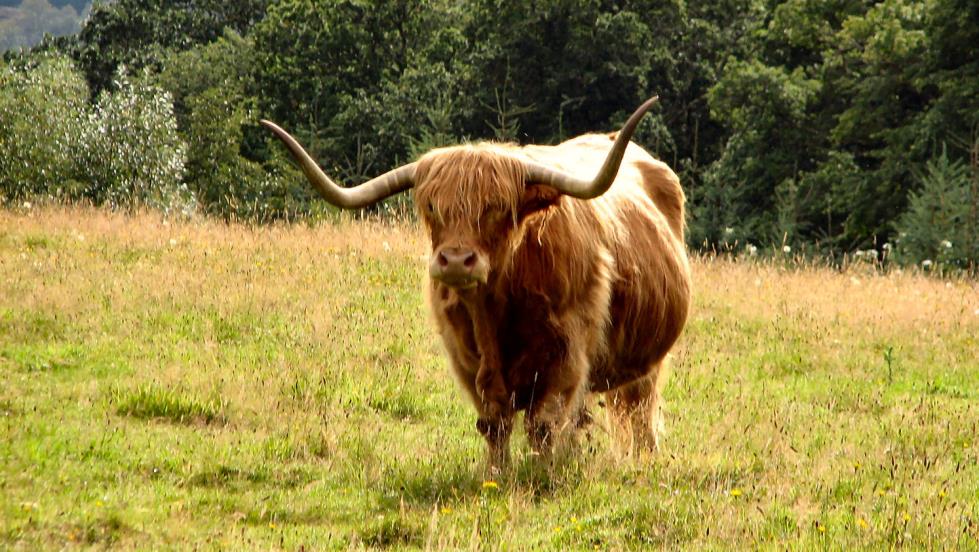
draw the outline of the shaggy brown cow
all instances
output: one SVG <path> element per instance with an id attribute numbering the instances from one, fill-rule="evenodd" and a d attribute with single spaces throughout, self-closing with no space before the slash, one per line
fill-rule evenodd
<path id="1" fill-rule="evenodd" d="M 583 404 L 588 392 L 607 392 L 610 409 L 632 430 L 634 446 L 655 449 L 659 436 L 663 361 L 685 324 L 690 298 L 690 275 L 684 243 L 684 195 L 674 171 L 629 141 L 635 127 L 657 98 L 650 99 L 635 112 L 617 135 L 586 134 L 556 146 L 525 146 L 489 143 L 435 149 L 421 158 L 353 189 L 335 185 L 291 136 L 271 122 L 263 121 L 286 145 L 325 200 L 344 208 L 360 208 L 414 186 L 416 208 L 432 238 L 429 301 L 453 369 L 479 411 L 476 426 L 488 442 L 490 469 L 502 468 L 509 460 L 508 445 L 515 413 L 525 409 L 525 426 L 534 452 L 549 454 L 566 429 L 578 426 L 586 416 Z"/>

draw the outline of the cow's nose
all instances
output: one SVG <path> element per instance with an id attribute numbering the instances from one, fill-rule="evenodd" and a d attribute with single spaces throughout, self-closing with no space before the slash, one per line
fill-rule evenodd
<path id="1" fill-rule="evenodd" d="M 444 248 L 438 253 L 437 259 L 439 264 L 443 269 L 458 270 L 465 272 L 471 271 L 476 262 L 476 255 L 474 251 L 456 247 Z"/>
<path id="2" fill-rule="evenodd" d="M 430 276 L 449 286 L 461 288 L 469 288 L 480 282 L 486 282 L 487 268 L 485 262 L 474 249 L 463 247 L 443 247 L 434 254 L 430 264 Z"/>

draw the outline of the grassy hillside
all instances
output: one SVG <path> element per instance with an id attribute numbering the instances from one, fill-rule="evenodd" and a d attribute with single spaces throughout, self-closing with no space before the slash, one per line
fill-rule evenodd
<path id="1" fill-rule="evenodd" d="M 153 215 L 125 216 L 89 210 L 47 208 L 0 213 L 0 547 L 27 550 L 91 545 L 130 548 L 332 549 L 341 548 L 637 549 L 648 546 L 883 548 L 892 545 L 978 549 L 979 543 L 979 291 L 975 283 L 932 279 L 913 274 L 876 275 L 868 270 L 787 269 L 760 263 L 695 260 L 696 306 L 676 354 L 666 395 L 668 439 L 656 458 L 626 458 L 598 421 L 581 450 L 552 471 L 538 468 L 521 435 L 514 444 L 517 472 L 505 481 L 482 481 L 482 442 L 474 428 L 474 416 L 449 374 L 421 298 L 426 241 L 416 228 L 355 222 L 312 228 L 293 226 L 253 228 L 212 223 L 166 223 Z"/>

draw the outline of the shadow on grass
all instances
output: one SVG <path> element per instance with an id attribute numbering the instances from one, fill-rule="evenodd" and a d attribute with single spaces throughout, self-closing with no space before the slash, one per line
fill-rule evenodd
<path id="1" fill-rule="evenodd" d="M 295 488 L 313 481 L 314 477 L 308 470 L 296 468 L 276 471 L 266 469 L 250 470 L 222 465 L 211 469 L 196 472 L 186 479 L 186 485 L 196 487 L 224 488 L 229 486 L 242 485 L 256 485 L 273 486 L 288 489 Z"/>

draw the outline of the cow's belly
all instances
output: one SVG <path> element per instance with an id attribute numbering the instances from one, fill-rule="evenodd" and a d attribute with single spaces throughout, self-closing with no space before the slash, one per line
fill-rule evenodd
<path id="1" fill-rule="evenodd" d="M 686 281 L 682 283 L 683 288 L 679 293 L 665 294 L 653 283 L 647 282 L 640 284 L 632 280 L 621 280 L 614 285 L 610 309 L 610 322 L 606 334 L 605 347 L 601 348 L 593 360 L 590 375 L 590 390 L 595 391 L 606 391 L 629 383 L 648 374 L 654 366 L 663 360 L 678 338 L 686 319 L 689 302 L 689 294 Z M 654 274 L 646 278 L 655 278 Z"/>

